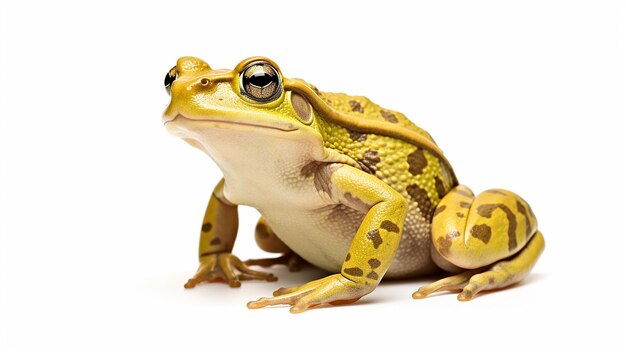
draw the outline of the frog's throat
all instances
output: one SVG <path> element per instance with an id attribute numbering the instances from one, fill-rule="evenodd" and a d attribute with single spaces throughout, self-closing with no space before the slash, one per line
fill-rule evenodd
<path id="1" fill-rule="evenodd" d="M 420 134 L 390 123 L 381 122 L 358 118 L 342 113 L 327 105 L 309 85 L 300 80 L 284 78 L 284 85 L 285 90 L 295 91 L 307 98 L 316 111 L 322 115 L 328 121 L 357 132 L 372 133 L 402 140 L 428 150 L 434 155 L 441 160 L 443 165 L 447 168 L 452 178 L 454 186 L 458 185 L 458 181 L 452 167 L 440 148 L 437 147 L 435 143 Z"/>

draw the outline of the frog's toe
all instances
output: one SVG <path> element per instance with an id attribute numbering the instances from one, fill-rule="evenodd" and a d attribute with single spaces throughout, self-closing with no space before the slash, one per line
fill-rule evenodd
<path id="1" fill-rule="evenodd" d="M 202 277 L 198 277 L 198 275 L 195 276 L 191 278 L 185 283 L 184 288 L 188 289 L 196 287 L 198 283 L 205 282 L 212 282 L 216 279 L 215 278 L 214 276 L 209 276 L 209 275 Z"/>
<path id="2" fill-rule="evenodd" d="M 288 287 L 280 288 L 277 290 L 273 292 L 273 296 L 278 296 L 283 295 L 294 292 L 300 288 L 300 286 L 291 286 L 293 287 Z"/>
<path id="3" fill-rule="evenodd" d="M 290 252 L 275 258 L 251 259 L 247 260 L 244 262 L 246 265 L 253 266 L 270 267 L 276 265 L 286 265 L 290 272 L 295 272 L 300 271 L 306 262 L 296 254 L 292 252 Z"/>
<path id="4" fill-rule="evenodd" d="M 188 289 L 196 287 L 199 283 L 206 282 L 212 282 L 216 279 L 216 275 L 217 255 L 210 255 L 201 262 L 200 266 L 195 274 L 185 283 L 184 288 Z"/>
<path id="5" fill-rule="evenodd" d="M 311 291 L 308 290 L 297 290 L 290 293 L 278 295 L 273 297 L 264 297 L 259 299 L 255 301 L 249 302 L 247 305 L 248 308 L 253 309 L 262 308 L 267 306 L 285 304 L 291 305 L 295 305 L 301 297 L 302 297 Z"/>
<path id="6" fill-rule="evenodd" d="M 425 286 L 420 287 L 417 291 L 413 293 L 412 297 L 416 299 L 421 299 L 427 297 L 427 296 L 436 292 L 447 291 L 453 291 L 462 289 L 473 275 L 479 271 L 477 270 L 471 270 L 453 276 L 447 277 Z"/>
<path id="7" fill-rule="evenodd" d="M 268 306 L 284 304 L 291 305 L 290 312 L 293 313 L 301 313 L 312 307 L 325 303 L 330 303 L 322 292 L 315 292 L 319 290 L 311 289 L 302 289 L 272 297 L 262 298 L 256 301 L 250 302 L 246 306 L 251 309 L 262 308 Z"/>
<path id="8" fill-rule="evenodd" d="M 370 287 L 364 287 L 346 278 L 339 274 L 335 274 L 315 281 L 310 282 L 302 286 L 296 287 L 282 288 L 274 292 L 274 297 L 265 297 L 248 303 L 247 307 L 252 309 L 261 308 L 268 306 L 286 304 L 291 306 L 290 313 L 301 313 L 312 307 L 323 304 L 330 303 L 328 304 L 354 302 L 371 291 Z"/>
<path id="9" fill-rule="evenodd" d="M 241 272 L 238 278 L 242 280 L 262 280 L 271 282 L 279 280 L 276 276 L 271 273 L 253 270 L 249 268 L 246 264 L 236 257 L 231 259 L 233 265 L 237 270 Z"/>

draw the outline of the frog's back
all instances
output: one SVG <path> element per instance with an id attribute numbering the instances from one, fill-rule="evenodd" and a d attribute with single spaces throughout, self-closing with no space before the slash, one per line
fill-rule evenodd
<path id="1" fill-rule="evenodd" d="M 381 134 L 374 131 L 350 129 L 327 120 L 315 121 L 323 137 L 325 146 L 349 157 L 358 163 L 361 169 L 376 176 L 413 201 L 423 203 L 422 215 L 427 218 L 431 216 L 427 212 L 436 205 L 442 196 L 456 184 L 453 172 L 447 163 L 434 153 L 418 144 L 385 134 Z M 376 128 L 377 123 L 388 126 L 396 126 L 406 131 L 410 131 L 436 148 L 436 145 L 430 134 L 410 121 L 406 116 L 399 112 L 384 108 L 362 96 L 352 96 L 341 93 L 317 92 L 320 98 L 336 111 L 350 116 L 360 122 L 373 123 L 372 127 Z M 421 189 L 419 195 L 415 193 L 417 188 Z M 426 201 L 430 202 L 427 206 Z"/>
<path id="2" fill-rule="evenodd" d="M 434 143 L 433 139 L 428 132 L 419 127 L 412 122 L 402 113 L 392 110 L 384 108 L 373 102 L 369 98 L 362 96 L 353 96 L 341 93 L 318 92 L 318 95 L 331 107 L 337 111 L 360 119 L 380 122 L 385 123 L 390 123 L 417 133 Z"/>

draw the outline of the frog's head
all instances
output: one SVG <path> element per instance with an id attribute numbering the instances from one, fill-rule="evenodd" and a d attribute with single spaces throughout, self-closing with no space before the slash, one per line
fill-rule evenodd
<path id="1" fill-rule="evenodd" d="M 276 63 L 264 57 L 249 58 L 241 62 L 231 70 L 214 70 L 205 62 L 195 57 L 181 57 L 165 77 L 165 89 L 172 98 L 163 116 L 163 122 L 169 131 L 210 155 L 224 171 L 230 167 L 232 173 L 249 170 L 250 175 L 256 175 L 252 168 L 258 169 L 266 165 L 270 159 L 277 163 L 338 162 L 360 167 L 357 161 L 363 157 L 368 149 L 367 133 L 399 139 L 421 148 L 429 150 L 451 168 L 440 150 L 427 133 L 413 124 L 400 113 L 387 110 L 362 97 L 320 92 L 315 87 L 300 79 L 284 78 Z"/>
<path id="2" fill-rule="evenodd" d="M 304 96 L 285 87 L 285 82 L 291 81 L 284 78 L 278 66 L 271 60 L 261 57 L 255 57 L 244 60 L 232 70 L 214 70 L 205 62 L 195 57 L 181 57 L 176 64 L 165 76 L 165 88 L 172 98 L 163 116 L 163 123 L 170 132 L 184 139 L 189 143 L 215 157 L 216 152 L 225 150 L 241 152 L 245 146 L 253 146 L 260 150 L 258 146 L 279 139 L 321 146 L 321 136 L 313 126 L 314 114 L 310 103 Z"/>

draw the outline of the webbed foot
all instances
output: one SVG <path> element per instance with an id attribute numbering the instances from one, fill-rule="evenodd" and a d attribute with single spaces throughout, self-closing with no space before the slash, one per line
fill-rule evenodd
<path id="1" fill-rule="evenodd" d="M 290 313 L 299 313 L 303 312 L 309 308 L 326 303 L 333 304 L 345 304 L 355 302 L 363 296 L 371 292 L 375 287 L 356 283 L 338 273 L 324 278 L 310 282 L 305 285 L 279 289 L 273 293 L 274 297 L 268 298 L 260 298 L 259 300 L 247 303 L 247 307 L 253 309 L 274 305 L 284 304 L 291 305 Z"/>
<path id="2" fill-rule="evenodd" d="M 241 287 L 241 280 L 254 280 L 277 281 L 277 277 L 270 273 L 252 270 L 245 265 L 241 260 L 231 253 L 215 253 L 201 258 L 201 263 L 196 273 L 184 286 L 186 288 L 193 288 L 198 284 L 204 282 L 225 282 L 231 287 Z"/>

